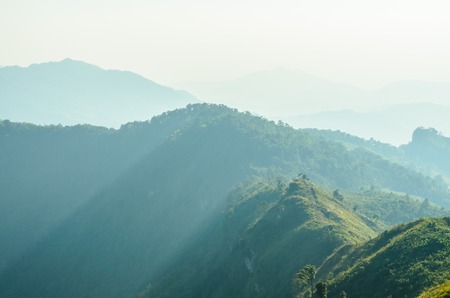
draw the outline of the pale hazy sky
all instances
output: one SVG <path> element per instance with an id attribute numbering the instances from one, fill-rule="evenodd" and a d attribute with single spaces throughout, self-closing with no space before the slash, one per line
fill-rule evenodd
<path id="1" fill-rule="evenodd" d="M 373 88 L 396 80 L 415 79 L 434 81 L 450 81 L 450 1 L 385 0 L 371 1 L 356 0 L 304 1 L 280 0 L 276 1 L 256 0 L 170 0 L 158 1 L 130 0 L 126 1 L 86 0 L 71 1 L 53 0 L 0 0 L 0 65 L 17 65 L 26 66 L 32 63 L 61 60 L 68 57 L 88 62 L 109 69 L 121 69 L 134 71 L 158 82 L 166 84 L 179 81 L 218 80 L 232 78 L 252 72 L 281 66 L 298 69 L 325 78 L 358 86 Z"/>

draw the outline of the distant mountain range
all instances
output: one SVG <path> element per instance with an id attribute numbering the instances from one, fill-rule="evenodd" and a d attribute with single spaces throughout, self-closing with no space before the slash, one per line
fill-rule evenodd
<path id="1" fill-rule="evenodd" d="M 85 123 L 110 127 L 118 127 L 122 124 L 132 121 L 141 120 L 147 120 L 154 116 L 166 111 L 186 106 L 187 103 L 199 102 L 194 96 L 184 91 L 175 90 L 158 84 L 132 72 L 113 70 L 106 70 L 83 62 L 67 59 L 62 61 L 37 64 L 24 68 L 15 66 L 0 68 L 0 119 L 38 124 L 55 124 L 72 125 Z"/>
<path id="2" fill-rule="evenodd" d="M 272 70 L 262 71 L 254 73 L 233 80 L 210 82 L 187 82 L 175 84 L 180 88 L 188 90 L 203 100 L 215 103 L 223 103 L 244 110 L 248 110 L 272 118 L 287 116 L 292 116 L 339 108 L 343 106 L 348 107 L 359 107 L 361 99 L 368 95 L 365 91 L 349 85 L 341 84 L 319 78 L 300 71 L 280 67 Z"/>
<path id="3" fill-rule="evenodd" d="M 107 70 L 79 61 L 67 59 L 60 62 L 34 64 L 26 68 L 14 66 L 0 68 L 0 119 L 38 124 L 58 124 L 71 125 L 84 123 L 109 127 L 118 127 L 126 122 L 147 120 L 160 113 L 200 101 L 224 104 L 243 110 L 248 110 L 271 119 L 282 120 L 296 128 L 313 128 L 339 130 L 368 139 L 372 138 L 398 146 L 410 142 L 410 134 L 416 127 L 434 127 L 445 135 L 450 135 L 450 83 L 444 82 L 403 81 L 393 83 L 377 90 L 371 91 L 322 79 L 297 70 L 281 68 L 253 73 L 239 78 L 223 81 L 178 83 L 176 86 L 193 94 L 160 85 L 139 75 L 127 71 Z"/>
<path id="4" fill-rule="evenodd" d="M 271 70 L 257 72 L 232 80 L 213 82 L 181 82 L 177 86 L 189 91 L 207 102 L 224 103 L 243 110 L 248 110 L 272 119 L 280 119 L 297 128 L 315 128 L 341 130 L 367 139 L 371 138 L 396 145 L 407 143 L 410 139 L 410 132 L 419 126 L 433 127 L 447 135 L 450 135 L 450 97 L 450 82 L 438 82 L 404 81 L 396 82 L 374 91 L 360 89 L 350 85 L 340 84 L 313 76 L 298 70 L 282 68 L 278 68 Z"/>
<path id="5" fill-rule="evenodd" d="M 271 117 L 286 117 L 299 115 L 312 114 L 323 111 L 350 109 L 357 110 L 370 108 L 377 106 L 409 103 L 414 102 L 429 102 L 442 105 L 450 105 L 450 82 L 398 81 L 376 90 L 364 90 L 351 85 L 338 83 L 317 77 L 298 70 L 280 67 L 273 69 L 252 73 L 235 79 L 220 81 L 188 82 L 181 82 L 174 85 L 178 87 L 190 91 L 198 97 L 209 102 L 222 103 L 242 109 L 247 109 Z"/>
<path id="6" fill-rule="evenodd" d="M 411 141 L 411 131 L 418 127 L 432 127 L 437 129 L 445 135 L 450 136 L 450 106 L 439 105 L 431 103 L 420 103 L 401 104 L 389 106 L 384 108 L 373 109 L 367 112 L 358 112 L 351 110 L 342 110 L 322 112 L 308 115 L 303 115 L 285 118 L 284 121 L 297 128 L 313 128 L 339 130 L 368 139 L 372 138 L 378 140 L 395 145 L 405 144 Z"/>

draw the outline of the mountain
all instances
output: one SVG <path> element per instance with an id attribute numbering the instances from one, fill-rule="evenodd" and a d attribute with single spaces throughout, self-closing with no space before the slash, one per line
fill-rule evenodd
<path id="1" fill-rule="evenodd" d="M 384 99 L 384 102 L 406 103 L 409 102 L 433 102 L 444 105 L 447 105 L 450 97 L 450 82 L 431 82 L 412 80 L 405 80 L 392 83 L 375 91 L 375 97 L 377 98 Z"/>
<path id="2" fill-rule="evenodd" d="M 310 128 L 305 128 L 301 130 L 316 136 L 325 138 L 329 140 L 341 143 L 346 147 L 350 149 L 362 148 L 369 151 L 381 156 L 386 159 L 393 161 L 397 163 L 406 163 L 410 162 L 409 159 L 404 156 L 403 150 L 398 147 L 372 139 L 368 140 L 339 130 L 324 129 Z"/>
<path id="3" fill-rule="evenodd" d="M 105 187 L 114 181 L 119 174 L 139 161 L 172 134 L 174 130 L 184 125 L 188 121 L 185 114 L 173 112 L 168 116 L 154 117 L 151 122 L 135 122 L 122 126 L 120 130 L 116 130 L 86 125 L 79 125 L 71 127 L 55 126 L 39 126 L 0 120 L 0 209 L 2 244 L 0 251 L 0 272 L 26 252 L 69 217 Z M 191 112 L 189 116 L 194 117 L 195 112 Z"/>
<path id="4" fill-rule="evenodd" d="M 162 278 L 151 280 L 139 297 L 289 297 L 297 292 L 297 287 L 291 286 L 291 281 L 298 270 L 307 264 L 321 265 L 334 250 L 344 245 L 363 243 L 380 231 L 385 219 L 391 223 L 392 215 L 397 216 L 393 221 L 410 220 L 413 218 L 400 218 L 396 212 L 402 212 L 417 219 L 420 215 L 415 211 L 427 211 L 423 208 L 414 209 L 414 199 L 408 198 L 398 201 L 398 196 L 391 194 L 364 194 L 366 206 L 381 213 L 392 207 L 391 214 L 381 220 L 370 218 L 358 211 L 367 211 L 362 208 L 356 211 L 347 202 L 350 194 L 345 194 L 345 200 L 338 199 L 334 193 L 318 186 L 303 178 L 297 178 L 285 182 L 257 179 L 246 184 L 242 184 L 231 192 L 228 199 L 228 204 L 217 221 L 201 237 L 198 245 L 180 256 L 179 261 Z M 442 215 L 437 209 L 429 208 L 429 214 Z"/>
<path id="5" fill-rule="evenodd" d="M 357 243 L 375 236 L 376 224 L 354 213 L 332 197 L 331 193 L 302 178 L 297 178 L 284 185 L 262 181 L 251 183 L 236 190 L 230 195 L 228 206 L 219 219 L 203 236 L 199 244 L 181 256 L 176 268 L 161 279 L 150 280 L 150 284 L 140 297 L 288 297 L 292 294 L 291 279 L 300 268 L 309 263 L 320 265 L 336 248 L 349 243 Z"/>
<path id="6" fill-rule="evenodd" d="M 433 128 L 428 128 L 420 127 L 415 129 L 412 135 L 412 139 L 409 143 L 397 147 L 377 141 L 373 139 L 367 140 L 339 131 L 312 129 L 303 129 L 313 135 L 342 143 L 345 146 L 350 149 L 362 148 L 381 156 L 389 161 L 397 163 L 414 170 L 416 170 L 428 176 L 434 177 L 438 180 L 442 180 L 443 183 L 450 181 L 450 165 L 447 157 L 450 153 L 450 138 L 446 137 Z"/>
<path id="7" fill-rule="evenodd" d="M 417 162 L 428 165 L 439 170 L 449 177 L 450 177 L 450 161 L 448 157 L 450 156 L 450 138 L 444 136 L 435 129 L 431 128 L 425 128 L 421 127 L 416 129 L 413 134 L 412 141 L 402 147 L 407 157 Z"/>
<path id="8" fill-rule="evenodd" d="M 163 112 L 184 106 L 189 103 L 198 102 L 196 98 L 184 91 L 175 90 L 158 84 L 132 72 L 112 70 L 104 70 L 96 66 L 79 61 L 67 59 L 59 62 L 52 62 L 32 65 L 26 68 L 14 66 L 0 68 L 0 118 L 18 122 L 28 122 L 38 124 L 55 124 L 72 125 L 84 123 L 109 127 L 117 127 L 127 122 L 139 120 L 146 120 Z"/>
<path id="9" fill-rule="evenodd" d="M 448 210 L 430 203 L 428 199 L 423 199 L 406 194 L 402 194 L 377 188 L 373 186 L 371 188 L 354 191 L 333 190 L 333 196 L 350 209 L 367 217 L 375 221 L 381 226 L 386 228 L 391 227 L 397 224 L 409 222 L 424 217 L 440 217 L 450 215 Z"/>
<path id="10" fill-rule="evenodd" d="M 242 110 L 249 110 L 272 119 L 280 119 L 297 128 L 313 128 L 339 130 L 368 139 L 372 138 L 398 146 L 409 142 L 410 132 L 419 127 L 434 127 L 450 136 L 450 122 L 447 116 L 450 112 L 448 101 L 450 97 L 450 83 L 444 82 L 400 81 L 375 90 L 365 90 L 345 84 L 341 84 L 327 80 L 293 69 L 287 69 L 281 67 L 253 73 L 234 79 L 222 81 L 200 82 L 185 82 L 176 84 L 178 87 L 189 91 L 205 101 L 225 104 L 236 107 Z"/>
<path id="11" fill-rule="evenodd" d="M 336 83 L 319 78 L 297 70 L 279 67 L 275 69 L 253 73 L 239 78 L 225 81 L 207 82 L 191 82 L 177 83 L 178 87 L 188 90 L 204 101 L 225 104 L 244 110 L 248 110 L 272 118 L 277 118 L 315 112 L 332 108 L 359 106 L 362 98 L 366 97 L 366 92 L 355 87 Z"/>
<path id="12" fill-rule="evenodd" d="M 312 128 L 338 130 L 367 139 L 373 139 L 395 145 L 407 144 L 410 140 L 410 133 L 418 127 L 434 127 L 450 136 L 450 121 L 447 119 L 450 112 L 450 107 L 446 105 L 441 105 L 424 102 L 420 103 L 397 104 L 379 108 L 372 108 L 365 112 L 357 112 L 353 110 L 342 110 L 330 111 L 284 118 L 284 121 L 297 128 Z"/>
<path id="13" fill-rule="evenodd" d="M 361 204 L 361 212 L 354 210 L 354 201 L 347 192 L 375 187 L 416 195 L 443 206 L 450 206 L 450 192 L 440 182 L 362 148 L 350 149 L 341 144 L 310 133 L 219 105 L 196 104 L 154 117 L 150 121 L 129 123 L 117 130 L 88 126 L 40 126 L 2 121 L 0 127 L 0 201 L 2 245 L 0 251 L 3 261 L 0 276 L 0 297 L 101 297 L 137 295 L 149 282 L 160 281 L 181 264 L 180 259 L 191 251 L 197 251 L 212 229 L 216 228 L 223 210 L 228 210 L 230 190 L 255 176 L 274 182 L 299 175 L 303 180 L 295 184 L 310 190 L 309 199 L 314 192 L 322 203 L 309 205 L 319 218 L 318 228 L 327 223 L 327 213 L 333 226 L 340 221 L 323 208 L 339 208 L 356 226 L 363 221 L 367 227 L 352 228 L 348 231 L 338 229 L 339 235 L 350 233 L 354 239 L 363 239 L 350 231 L 368 231 L 384 225 L 366 217 L 365 212 L 371 216 L 382 208 Z M 295 218 L 305 212 L 300 206 L 286 220 L 315 222 L 313 217 Z M 339 188 L 345 198 L 337 203 L 323 187 L 331 189 Z M 259 215 L 271 221 L 278 217 L 274 210 Z M 264 236 L 262 221 L 255 241 Z M 289 239 L 283 251 L 298 240 L 294 237 Z M 324 252 L 317 256 L 317 265 L 328 252 Z M 279 197 L 297 204 L 297 198 Z M 344 243 L 340 235 L 332 245 Z M 266 207 L 276 203 L 272 196 Z M 246 236 L 237 230 L 236 237 Z M 372 198 L 383 198 L 375 193 Z M 290 274 L 282 273 L 283 279 Z"/>
<path id="14" fill-rule="evenodd" d="M 450 260 L 449 256 L 450 232 L 450 218 L 445 217 L 436 219 L 423 219 L 411 223 L 400 225 L 390 230 L 384 232 L 378 237 L 363 244 L 342 247 L 322 265 L 319 271 L 332 277 L 329 283 L 329 291 L 330 297 L 337 297 L 343 289 L 351 297 L 395 297 L 417 297 L 423 290 L 446 281 L 450 279 Z"/>

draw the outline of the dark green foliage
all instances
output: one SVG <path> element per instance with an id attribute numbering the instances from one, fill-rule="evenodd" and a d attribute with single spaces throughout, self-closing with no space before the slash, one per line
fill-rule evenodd
<path id="1" fill-rule="evenodd" d="M 44 127 L 0 121 L 0 169 L 1 254 L 0 297 L 96 297 L 137 295 L 143 289 L 163 297 L 232 297 L 250 295 L 289 296 L 291 278 L 303 266 L 310 263 L 319 266 L 334 249 L 346 243 L 354 243 L 375 235 L 380 226 L 362 214 L 353 214 L 345 204 L 350 199 L 346 192 L 344 202 L 334 199 L 330 193 L 307 179 L 343 191 L 373 185 L 401 190 L 413 194 L 427 194 L 430 200 L 446 203 L 449 198 L 448 190 L 434 187 L 434 180 L 383 159 L 372 153 L 362 150 L 349 151 L 343 145 L 222 106 L 203 104 L 194 105 L 155 117 L 149 122 L 130 123 L 116 130 L 87 126 L 64 127 L 58 126 Z M 263 177 L 263 183 L 232 192 L 227 202 L 227 195 L 237 183 L 254 176 Z M 307 172 L 288 184 L 283 180 L 275 182 L 279 177 L 294 175 Z"/>
<path id="2" fill-rule="evenodd" d="M 323 282 L 318 282 L 315 286 L 316 290 L 315 295 L 317 298 L 327 298 L 327 283 Z"/>
<path id="3" fill-rule="evenodd" d="M 448 159 L 450 152 L 450 138 L 444 136 L 438 133 L 437 129 L 429 128 L 417 128 L 413 134 L 412 141 L 408 144 L 397 147 L 379 142 L 372 139 L 367 140 L 338 131 L 311 129 L 305 130 L 313 135 L 323 137 L 329 140 L 336 141 L 341 143 L 351 150 L 358 148 L 362 148 L 382 157 L 387 160 L 397 163 L 420 172 L 426 175 L 434 176 L 435 183 L 443 185 L 450 180 L 450 163 Z"/>
<path id="4" fill-rule="evenodd" d="M 400 162 L 405 161 L 405 157 L 403 156 L 403 152 L 396 147 L 392 145 L 383 143 L 372 139 L 368 140 L 339 131 L 326 130 L 314 129 L 306 129 L 304 130 L 314 135 L 326 138 L 326 139 L 339 142 L 345 145 L 348 149 L 362 148 L 388 159 L 396 162 Z"/>
<path id="5" fill-rule="evenodd" d="M 428 289 L 421 294 L 418 298 L 446 298 L 450 297 L 450 281 L 447 281 L 443 283 L 430 289 Z"/>
<path id="6" fill-rule="evenodd" d="M 352 207 L 356 207 L 356 211 L 361 213 L 372 219 L 379 221 L 389 227 L 400 223 L 404 223 L 424 217 L 439 217 L 449 215 L 450 212 L 430 203 L 427 199 L 423 200 L 406 194 L 392 192 L 373 187 L 367 189 L 363 189 L 353 192 L 346 192 L 344 204 Z"/>
<path id="7" fill-rule="evenodd" d="M 310 287 L 310 293 L 314 293 L 314 283 L 316 276 L 317 269 L 314 265 L 308 264 L 299 271 L 296 275 L 296 281 L 300 284 L 306 287 Z"/>
<path id="8" fill-rule="evenodd" d="M 80 125 L 71 127 L 55 126 L 39 126 L 0 121 L 0 217 L 2 221 L 0 228 L 2 243 L 0 247 L 0 273 L 11 263 L 41 240 L 46 235 L 55 229 L 79 208 L 97 196 L 102 189 L 109 186 L 124 171 L 139 161 L 167 139 L 175 129 L 184 126 L 191 117 L 195 117 L 200 111 L 192 109 L 189 114 L 184 110 L 179 110 L 153 118 L 151 122 L 140 122 L 125 124 L 119 131 L 86 125 Z"/>
<path id="9" fill-rule="evenodd" d="M 339 251 L 322 266 L 321 270 L 332 272 L 336 277 L 331 280 L 329 286 L 330 296 L 336 296 L 343 288 L 352 297 L 386 297 L 390 294 L 394 297 L 415 297 L 427 288 L 450 279 L 450 218 L 446 217 L 438 219 L 422 219 L 412 223 L 401 225 L 383 233 L 378 237 L 362 245 L 358 245 L 352 248 L 343 248 Z M 328 271 L 330 264 L 333 269 Z"/>
<path id="10" fill-rule="evenodd" d="M 336 200 L 343 201 L 344 199 L 344 197 L 340 194 L 338 189 L 337 189 L 333 191 L 333 196 Z"/>
<path id="11" fill-rule="evenodd" d="M 288 297 L 299 291 L 297 282 L 292 292 L 290 282 L 299 270 L 308 264 L 307 268 L 320 265 L 332 251 L 343 244 L 359 242 L 375 235 L 374 231 L 365 224 L 362 220 L 332 198 L 331 194 L 306 180 L 297 178 L 290 182 L 286 190 L 280 192 L 277 183 L 258 180 L 247 185 L 243 185 L 232 192 L 229 200 L 230 204 L 222 219 L 204 235 L 204 240 L 195 248 L 180 257 L 180 262 L 164 278 L 151 281 L 152 285 L 146 292 L 146 297 Z M 294 188 L 297 192 L 290 194 L 288 188 Z M 316 198 L 311 194 L 310 189 L 315 189 Z"/>

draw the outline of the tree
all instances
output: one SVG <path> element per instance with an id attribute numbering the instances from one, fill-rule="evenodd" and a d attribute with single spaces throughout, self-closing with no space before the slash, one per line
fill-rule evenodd
<path id="1" fill-rule="evenodd" d="M 339 296 L 341 298 L 346 298 L 347 296 L 345 291 L 342 291 Z"/>
<path id="2" fill-rule="evenodd" d="M 315 266 L 310 264 L 309 264 L 305 266 L 296 274 L 296 279 L 299 283 L 304 285 L 310 288 L 310 298 L 314 292 L 314 282 L 317 270 Z"/>
<path id="3" fill-rule="evenodd" d="M 316 297 L 319 298 L 327 298 L 327 284 L 324 282 L 318 282 L 316 285 Z"/>
<path id="4" fill-rule="evenodd" d="M 333 196 L 336 200 L 341 201 L 345 200 L 344 199 L 344 197 L 340 194 L 338 189 L 337 189 L 333 191 Z"/>

